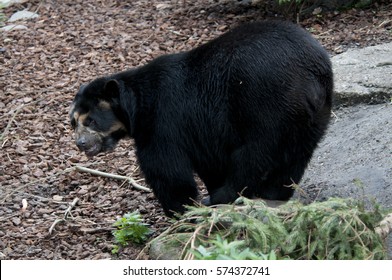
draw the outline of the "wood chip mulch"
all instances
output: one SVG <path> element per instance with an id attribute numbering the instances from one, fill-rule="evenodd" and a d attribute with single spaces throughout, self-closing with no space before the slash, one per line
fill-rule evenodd
<path id="1" fill-rule="evenodd" d="M 89 159 L 79 152 L 75 146 L 68 118 L 69 106 L 79 86 L 93 78 L 144 64 L 159 55 L 188 50 L 213 38 L 242 22 L 260 20 L 282 15 L 264 7 L 237 4 L 236 0 L 218 1 L 201 0 L 197 1 L 170 0 L 154 1 L 145 0 L 133 1 L 94 1 L 90 0 L 42 1 L 35 0 L 9 7 L 3 10 L 8 19 L 14 12 L 25 9 L 38 13 L 40 17 L 22 22 L 29 29 L 0 32 L 0 253 L 0 259 L 135 259 L 142 247 L 133 245 L 123 249 L 119 255 L 110 254 L 114 241 L 111 231 L 113 222 L 125 213 L 139 210 L 156 235 L 167 227 L 167 220 L 154 197 L 151 193 L 135 190 L 129 183 L 74 171 L 75 164 L 110 173 L 132 176 L 140 185 L 145 185 L 136 160 L 132 140 L 123 141 L 115 152 Z M 365 10 L 354 9 L 342 12 L 330 12 L 301 18 L 299 23 L 313 33 L 332 55 L 343 52 L 349 48 L 380 44 L 392 41 L 392 4 L 388 1 L 380 1 Z M 69 208 L 76 197 L 78 203 Z"/>

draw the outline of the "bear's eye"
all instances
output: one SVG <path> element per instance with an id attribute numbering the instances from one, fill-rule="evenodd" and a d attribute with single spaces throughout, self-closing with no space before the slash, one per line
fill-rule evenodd
<path id="1" fill-rule="evenodd" d="M 95 125 L 96 123 L 96 121 L 95 120 L 91 118 L 87 118 L 84 123 L 83 125 L 87 127 L 90 127 Z"/>

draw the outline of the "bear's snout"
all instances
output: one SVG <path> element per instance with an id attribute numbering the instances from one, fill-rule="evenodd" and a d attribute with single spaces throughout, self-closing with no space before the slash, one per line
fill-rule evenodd
<path id="1" fill-rule="evenodd" d="M 97 155 L 101 150 L 102 145 L 102 141 L 98 135 L 86 133 L 81 133 L 83 134 L 76 133 L 76 138 L 75 142 L 80 151 L 85 152 L 86 155 L 90 157 Z"/>

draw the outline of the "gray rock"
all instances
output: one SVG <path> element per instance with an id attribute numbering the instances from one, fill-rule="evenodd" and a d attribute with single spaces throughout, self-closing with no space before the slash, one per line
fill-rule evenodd
<path id="1" fill-rule="evenodd" d="M 7 7 L 17 3 L 23 3 L 28 1 L 26 0 L 0 0 L 0 6 L 5 7 Z"/>
<path id="2" fill-rule="evenodd" d="M 9 22 L 14 22 L 19 20 L 23 20 L 35 18 L 39 17 L 39 15 L 35 13 L 25 10 L 21 11 L 19 11 L 13 14 L 8 21 Z"/>
<path id="3" fill-rule="evenodd" d="M 29 29 L 26 26 L 22 25 L 17 25 L 11 24 L 13 25 L 8 25 L 1 28 L 0 29 L 0 30 L 5 31 L 17 30 L 24 29 Z"/>
<path id="4" fill-rule="evenodd" d="M 183 233 L 178 235 L 178 243 L 173 244 L 168 242 L 169 239 L 162 237 L 153 240 L 150 245 L 149 251 L 149 255 L 150 259 L 157 260 L 176 260 L 181 259 L 182 249 L 183 251 L 183 245 L 188 241 L 190 237 L 190 233 Z"/>
<path id="5" fill-rule="evenodd" d="M 320 189 L 319 197 L 340 196 L 354 196 L 358 198 L 364 195 L 375 198 L 378 202 L 387 207 L 392 207 L 392 106 L 391 102 L 392 92 L 392 43 L 352 50 L 332 58 L 335 78 L 335 91 L 336 99 L 355 106 L 344 108 L 337 107 L 334 112 L 335 116 L 325 138 L 320 144 L 316 151 L 302 182 L 305 186 L 311 184 L 322 185 L 326 187 Z M 362 104 L 370 101 L 385 102 L 381 105 Z M 363 184 L 363 190 L 357 186 Z"/>
<path id="6" fill-rule="evenodd" d="M 360 105 L 337 110 L 327 133 L 325 137 L 316 150 L 304 177 L 301 185 L 320 185 L 318 197 L 323 198 L 333 196 L 362 198 L 363 196 L 372 197 L 385 206 L 392 207 L 392 104 L 382 104 L 380 105 Z"/>
<path id="7" fill-rule="evenodd" d="M 392 96 L 392 42 L 385 44 L 359 49 L 354 49 L 333 57 L 332 60 L 335 78 L 335 100 L 337 105 L 342 104 L 355 104 L 360 102 L 365 103 L 381 103 L 390 100 Z"/>
<path id="8" fill-rule="evenodd" d="M 316 150 L 300 185 L 307 195 L 308 202 L 315 200 L 324 200 L 330 197 L 338 197 L 374 200 L 385 208 L 392 209 L 392 89 L 392 43 L 351 50 L 332 58 L 335 78 L 335 94 L 336 105 L 354 105 L 350 107 L 337 106 L 334 111 L 335 116 L 324 139 Z M 390 235 L 388 241 L 389 254 L 392 259 L 392 235 Z M 368 103 L 385 103 L 372 106 Z"/>
<path id="9" fill-rule="evenodd" d="M 341 108 L 335 112 L 336 116 L 333 120 L 325 139 L 321 142 L 312 159 L 300 185 L 308 196 L 308 202 L 315 200 L 324 200 L 330 197 L 339 197 L 361 199 L 368 201 L 374 200 L 379 204 L 388 209 L 392 209 L 392 104 L 381 104 L 377 105 L 361 105 L 345 108 Z M 389 239 L 389 253 L 392 259 L 392 235 Z"/>

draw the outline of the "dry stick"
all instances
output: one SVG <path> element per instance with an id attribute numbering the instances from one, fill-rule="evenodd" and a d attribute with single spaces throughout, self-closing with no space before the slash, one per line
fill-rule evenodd
<path id="1" fill-rule="evenodd" d="M 66 210 L 64 214 L 64 218 L 58 219 L 55 220 L 49 229 L 49 234 L 51 235 L 56 225 L 61 222 L 65 222 L 73 207 L 75 207 L 79 200 L 78 198 L 74 198 L 73 202 L 70 205 Z"/>
<path id="2" fill-rule="evenodd" d="M 176 35 L 184 38 L 189 39 L 189 36 L 186 35 L 174 30 L 167 30 L 170 32 Z"/>
<path id="3" fill-rule="evenodd" d="M 147 192 L 151 192 L 151 190 L 149 188 L 142 186 L 136 182 L 133 178 L 125 176 L 103 172 L 88 168 L 77 165 L 76 164 L 75 169 L 82 172 L 92 173 L 91 174 L 104 177 L 128 181 L 131 185 L 137 189 L 142 190 Z"/>
<path id="4" fill-rule="evenodd" d="M 199 231 L 204 227 L 200 226 L 195 230 L 195 231 L 192 236 L 191 241 L 191 247 L 189 248 L 193 249 L 196 249 L 195 242 L 198 236 Z M 194 258 L 194 254 L 190 253 L 192 254 L 190 254 L 185 258 L 188 260 L 193 260 Z M 187 246 L 184 246 L 184 250 L 186 247 Z"/>
<path id="5" fill-rule="evenodd" d="M 5 203 L 5 202 L 9 197 L 15 193 L 19 192 L 24 188 L 28 187 L 28 186 L 40 183 L 45 181 L 51 178 L 57 177 L 64 174 L 74 171 L 77 168 L 74 166 L 65 169 L 61 171 L 46 177 L 35 180 L 27 183 L 21 186 L 17 187 L 13 189 L 7 194 L 3 195 L 5 196 L 3 197 L 0 196 L 1 200 L 0 199 L 0 204 Z M 33 197 L 37 197 L 41 199 L 50 200 L 50 199 L 30 194 L 25 194 Z M 89 165 L 97 164 L 101 162 L 94 162 L 90 164 Z"/>
<path id="6" fill-rule="evenodd" d="M 75 208 L 75 206 L 79 200 L 78 198 L 74 198 L 73 202 L 70 205 L 65 212 L 64 217 L 64 219 L 68 219 L 67 218 L 71 211 L 74 206 Z"/>
<path id="7" fill-rule="evenodd" d="M 18 187 L 14 189 L 9 193 L 7 194 L 1 199 L 0 204 L 4 203 L 10 196 L 16 192 L 18 192 L 22 189 L 28 186 L 42 182 L 50 178 L 51 178 L 76 170 L 93 174 L 99 176 L 101 176 L 111 178 L 128 181 L 131 185 L 137 189 L 142 190 L 147 192 L 151 192 L 151 190 L 150 189 L 140 185 L 132 178 L 124 176 L 107 173 L 84 167 L 76 165 L 77 166 L 69 167 L 62 171 L 47 177 L 38 179 Z"/>
<path id="8" fill-rule="evenodd" d="M 95 228 L 91 229 L 87 228 L 81 228 L 80 231 L 85 234 L 92 234 L 106 232 L 110 232 L 114 230 L 116 228 L 112 228 L 108 227 L 106 228 Z"/>
<path id="9" fill-rule="evenodd" d="M 391 21 L 392 23 L 392 20 L 386 20 L 382 22 L 378 27 L 379 28 L 383 27 L 390 23 Z"/>
<path id="10" fill-rule="evenodd" d="M 49 235 L 52 235 L 52 232 L 54 228 L 57 224 L 61 222 L 65 222 L 66 221 L 62 218 L 60 219 L 56 219 L 53 223 L 49 229 Z"/>

